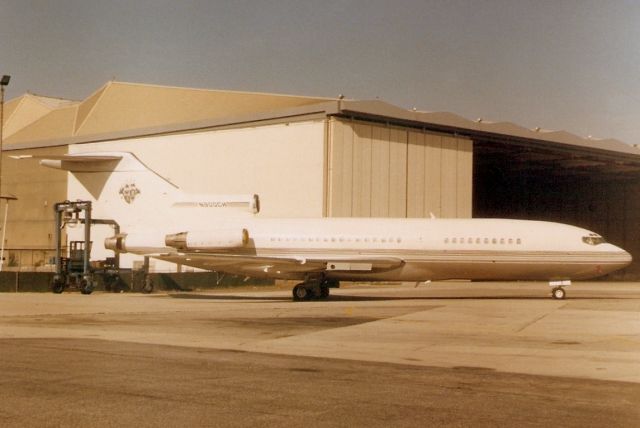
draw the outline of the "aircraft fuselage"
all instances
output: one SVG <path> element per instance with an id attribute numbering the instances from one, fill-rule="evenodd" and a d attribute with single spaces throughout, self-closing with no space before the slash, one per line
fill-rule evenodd
<path id="1" fill-rule="evenodd" d="M 252 276 L 288 279 L 303 279 L 311 272 L 322 271 L 326 277 L 339 280 L 394 281 L 421 281 L 447 279 L 495 280 L 519 280 L 587 279 L 603 275 L 628 265 L 632 258 L 626 251 L 607 243 L 597 234 L 577 227 L 551 222 L 494 219 L 396 219 L 344 218 L 302 219 L 269 219 L 247 218 L 234 220 L 219 220 L 205 232 L 184 230 L 186 236 L 197 234 L 199 238 L 190 245 L 179 249 L 164 244 L 155 249 L 162 259 L 202 268 Z M 227 245 L 207 244 L 235 231 L 234 237 L 246 231 L 246 242 Z"/>

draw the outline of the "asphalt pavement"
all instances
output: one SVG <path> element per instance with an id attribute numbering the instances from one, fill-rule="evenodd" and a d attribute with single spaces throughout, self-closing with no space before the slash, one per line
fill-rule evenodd
<path id="1" fill-rule="evenodd" d="M 545 283 L 462 283 L 444 282 L 416 288 L 410 285 L 374 287 L 364 286 L 335 290 L 327 301 L 291 302 L 289 289 L 244 289 L 153 295 L 95 293 L 87 297 L 76 293 L 50 294 L 46 293 L 0 294 L 0 426 L 382 426 L 640 426 L 640 283 L 577 283 L 568 288 L 568 300 L 551 300 Z"/>

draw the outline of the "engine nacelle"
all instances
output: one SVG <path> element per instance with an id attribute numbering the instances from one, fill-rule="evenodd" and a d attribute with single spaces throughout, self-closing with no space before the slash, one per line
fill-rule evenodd
<path id="1" fill-rule="evenodd" d="M 154 234 L 136 233 L 130 234 L 122 233 L 105 239 L 105 248 L 119 253 L 138 253 L 142 254 L 155 253 L 161 253 L 175 250 L 165 247 L 164 241 L 159 234 Z"/>
<path id="2" fill-rule="evenodd" d="M 192 251 L 196 252 L 203 251 L 213 251 L 222 249 L 244 247 L 249 241 L 249 235 L 247 229 L 216 229 L 218 230 L 192 231 L 170 234 L 165 237 L 165 245 L 181 251 Z"/>

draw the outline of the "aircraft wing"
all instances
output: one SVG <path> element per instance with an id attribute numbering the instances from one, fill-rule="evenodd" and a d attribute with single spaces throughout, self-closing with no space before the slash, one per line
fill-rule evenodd
<path id="1" fill-rule="evenodd" d="M 380 272 L 397 268 L 405 264 L 402 259 L 390 257 L 345 256 L 335 257 L 316 257 L 311 258 L 299 257 L 271 257 L 248 255 L 237 255 L 200 253 L 184 253 L 163 255 L 157 258 L 175 263 L 202 269 L 252 276 L 270 276 L 275 277 L 305 273 L 330 271 L 341 272 Z"/>

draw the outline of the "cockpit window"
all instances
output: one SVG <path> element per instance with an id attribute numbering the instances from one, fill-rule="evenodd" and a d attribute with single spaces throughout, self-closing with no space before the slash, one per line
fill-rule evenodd
<path id="1" fill-rule="evenodd" d="M 597 234 L 593 233 L 586 236 L 582 237 L 583 242 L 587 244 L 595 246 L 601 244 L 606 243 L 606 240 L 601 236 Z"/>

